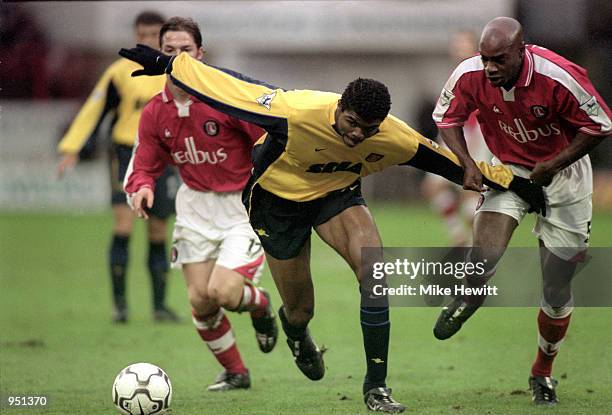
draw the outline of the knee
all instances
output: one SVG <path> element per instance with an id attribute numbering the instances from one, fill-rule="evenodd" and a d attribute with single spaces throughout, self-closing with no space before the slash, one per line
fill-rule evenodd
<path id="1" fill-rule="evenodd" d="M 149 240 L 153 242 L 164 242 L 167 236 L 166 221 L 162 219 L 151 217 L 149 221 L 148 232 Z"/>
<path id="2" fill-rule="evenodd" d="M 467 255 L 468 257 L 468 261 L 474 264 L 479 264 L 485 270 L 485 274 L 487 274 L 494 271 L 505 250 L 504 248 L 491 248 L 493 247 L 484 248 L 480 247 L 483 245 L 479 245 L 475 239 L 474 246 L 469 251 Z"/>
<path id="3" fill-rule="evenodd" d="M 548 284 L 544 283 L 543 292 L 544 303 L 542 308 L 552 317 L 558 314 L 565 314 L 571 306 L 572 301 L 571 285 L 564 285 Z"/>
<path id="4" fill-rule="evenodd" d="M 236 308 L 239 304 L 241 296 L 241 292 L 237 290 L 232 286 L 228 285 L 211 284 L 208 289 L 208 295 L 210 299 L 221 306 L 231 310 Z"/>
<path id="5" fill-rule="evenodd" d="M 544 298 L 541 304 L 541 308 L 544 313 L 549 317 L 555 319 L 561 319 L 566 317 L 570 315 L 573 311 L 573 301 L 570 294 L 567 298 L 563 299 L 558 299 L 558 301 L 548 302 L 548 299 Z M 553 303 L 557 302 L 557 304 Z"/>
<path id="6" fill-rule="evenodd" d="M 113 205 L 113 230 L 115 234 L 124 235 L 129 235 L 132 233 L 134 220 L 134 214 L 127 205 Z"/>
<path id="7" fill-rule="evenodd" d="M 199 315 L 204 315 L 208 314 L 218 307 L 218 304 L 208 294 L 207 290 L 203 287 L 189 287 L 188 292 L 189 301 L 191 306 L 196 312 Z"/>
<path id="8" fill-rule="evenodd" d="M 292 326 L 301 327 L 306 327 L 314 315 L 314 306 L 307 306 L 289 307 L 285 305 L 284 310 L 288 321 Z"/>
<path id="9" fill-rule="evenodd" d="M 131 218 L 116 218 L 113 226 L 113 230 L 114 234 L 119 235 L 123 235 L 127 236 L 132 234 L 133 228 L 133 222 Z"/>

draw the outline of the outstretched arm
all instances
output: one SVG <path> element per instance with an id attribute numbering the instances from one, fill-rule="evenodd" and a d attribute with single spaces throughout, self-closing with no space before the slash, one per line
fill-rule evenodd
<path id="1" fill-rule="evenodd" d="M 439 128 L 440 135 L 449 148 L 457 157 L 461 166 L 464 171 L 462 185 L 465 190 L 472 190 L 480 192 L 484 191 L 483 180 L 483 176 L 478 167 L 470 155 L 467 146 L 462 127 L 453 127 L 449 128 Z"/>
<path id="2" fill-rule="evenodd" d="M 139 44 L 136 48 L 120 50 L 119 54 L 142 65 L 143 69 L 133 73 L 132 76 L 147 75 L 169 74 L 173 83 L 191 95 L 217 110 L 234 117 L 257 125 L 272 133 L 286 134 L 287 120 L 290 110 L 286 99 L 285 92 L 281 89 L 272 89 L 270 85 L 260 83 L 231 71 L 225 69 L 221 70 L 203 63 L 191 57 L 186 52 L 174 57 L 167 56 L 156 50 Z"/>
<path id="3" fill-rule="evenodd" d="M 515 176 L 508 167 L 502 165 L 492 166 L 481 161 L 475 162 L 470 158 L 471 162 L 476 170 L 473 174 L 479 176 L 482 184 L 500 190 L 512 190 L 523 199 L 530 204 L 530 212 L 534 211 L 545 216 L 546 212 L 545 200 L 542 187 L 533 183 L 528 179 Z M 401 164 L 412 166 L 441 176 L 462 186 L 465 182 L 466 171 L 462 166 L 458 157 L 451 152 L 441 147 L 436 143 L 419 136 L 417 150 L 410 160 Z"/>

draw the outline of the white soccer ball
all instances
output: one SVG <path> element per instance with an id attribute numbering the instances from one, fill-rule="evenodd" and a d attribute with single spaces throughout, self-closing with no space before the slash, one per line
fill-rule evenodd
<path id="1" fill-rule="evenodd" d="M 152 364 L 146 363 L 135 363 L 124 368 L 117 376 L 114 382 L 112 390 L 112 395 L 114 404 L 122 414 L 129 415 L 139 415 L 162 414 L 166 412 L 170 406 L 172 395 L 172 386 L 168 375 L 160 368 Z"/>

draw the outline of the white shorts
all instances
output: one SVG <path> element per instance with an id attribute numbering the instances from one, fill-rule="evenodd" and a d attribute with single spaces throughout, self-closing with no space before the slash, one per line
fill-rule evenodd
<path id="1" fill-rule="evenodd" d="M 241 192 L 220 193 L 195 191 L 183 184 L 177 193 L 176 202 L 176 211 L 177 215 L 173 235 L 173 240 L 171 264 L 173 268 L 181 268 L 182 264 L 216 260 L 216 264 L 234 270 L 257 284 L 263 270 L 264 254 L 260 243 L 249 222 L 246 211 L 241 201 Z"/>
<path id="2" fill-rule="evenodd" d="M 547 205 L 546 216 L 538 215 L 533 231 L 549 250 L 559 257 L 565 260 L 578 260 L 587 248 L 589 239 L 592 214 L 592 173 L 590 159 L 587 155 L 566 168 L 557 174 L 550 185 L 544 188 Z M 483 193 L 483 195 L 476 212 L 498 212 L 511 216 L 520 223 L 528 211 L 529 205 L 512 191 L 499 191 L 491 189 Z M 529 177 L 530 171 L 524 167 L 509 165 L 515 175 L 522 177 Z M 499 164 L 499 160 L 495 159 L 493 164 Z"/>

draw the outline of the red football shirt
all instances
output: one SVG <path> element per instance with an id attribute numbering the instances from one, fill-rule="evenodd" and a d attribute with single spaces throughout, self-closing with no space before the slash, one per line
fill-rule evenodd
<path id="1" fill-rule="evenodd" d="M 184 182 L 189 188 L 199 191 L 230 192 L 242 190 L 248 180 L 252 168 L 251 153 L 253 145 L 265 132 L 260 128 L 217 111 L 197 100 L 190 100 L 184 104 L 175 101 L 167 87 L 163 91 L 154 97 L 144 108 L 140 119 L 137 142 L 124 183 L 124 189 L 128 194 L 137 192 L 141 187 L 149 187 L 154 190 L 155 182 L 168 164 L 176 165 Z"/>
<path id="2" fill-rule="evenodd" d="M 433 114 L 434 120 L 439 128 L 449 128 L 463 125 L 471 113 L 475 113 L 485 140 L 492 153 L 504 163 L 518 164 L 531 169 L 537 163 L 551 158 L 569 145 L 578 131 L 591 135 L 607 136 L 611 133 L 610 109 L 596 91 L 588 78 L 586 70 L 549 50 L 535 45 L 526 45 L 519 79 L 510 91 L 494 86 L 486 79 L 483 64 L 479 55 L 465 60 L 457 67 L 445 85 Z"/>

